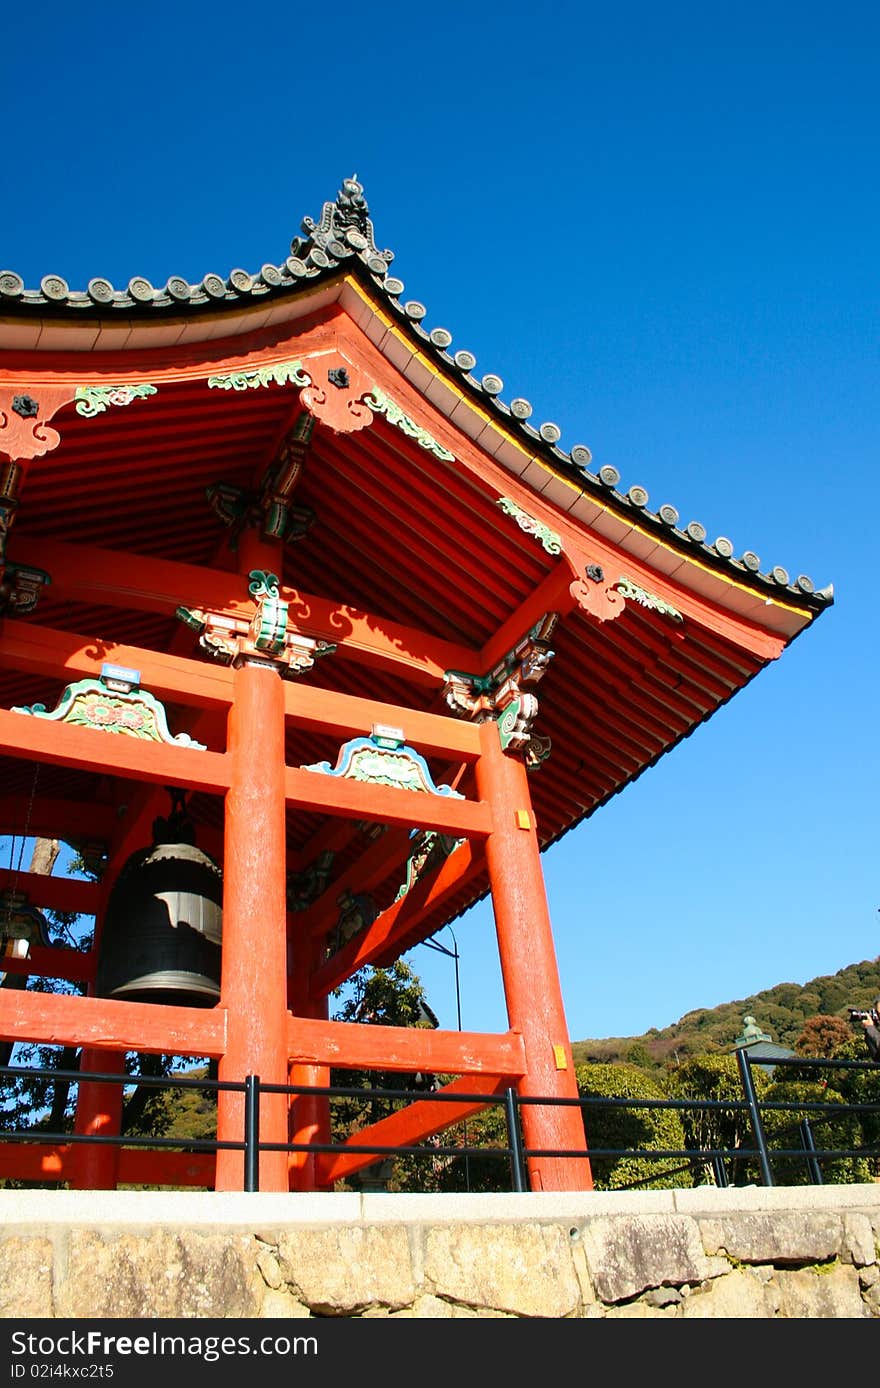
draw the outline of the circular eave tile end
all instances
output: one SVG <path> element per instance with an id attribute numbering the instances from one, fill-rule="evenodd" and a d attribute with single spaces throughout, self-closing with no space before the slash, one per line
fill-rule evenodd
<path id="1" fill-rule="evenodd" d="M 128 295 L 137 303 L 151 303 L 156 296 L 156 291 L 150 282 L 142 277 L 133 277 L 128 284 Z"/>
<path id="2" fill-rule="evenodd" d="M 60 302 L 67 299 L 70 293 L 68 284 L 63 278 L 53 275 L 46 275 L 41 281 L 40 288 L 43 295 L 52 302 Z"/>
<path id="3" fill-rule="evenodd" d="M 12 299 L 20 298 L 24 291 L 24 283 L 22 277 L 11 271 L 1 271 L 0 276 L 0 297 Z"/>
<path id="4" fill-rule="evenodd" d="M 220 301 L 226 297 L 227 289 L 226 282 L 218 275 L 211 273 L 204 277 L 201 284 L 202 291 L 211 299 Z"/>
<path id="5" fill-rule="evenodd" d="M 191 287 L 187 281 L 181 277 L 173 276 L 168 279 L 165 287 L 166 293 L 174 300 L 180 302 L 187 302 L 191 297 L 192 291 Z"/>

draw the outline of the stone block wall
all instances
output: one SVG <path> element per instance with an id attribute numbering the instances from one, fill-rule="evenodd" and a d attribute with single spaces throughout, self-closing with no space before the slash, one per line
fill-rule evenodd
<path id="1" fill-rule="evenodd" d="M 167 1192 L 0 1191 L 0 1319 L 185 1318 L 301 1319 L 313 1317 L 496 1318 L 868 1318 L 880 1317 L 880 1185 L 778 1189 L 740 1188 L 619 1194 L 614 1192 L 438 1196 L 371 1194 L 280 1195 Z"/>

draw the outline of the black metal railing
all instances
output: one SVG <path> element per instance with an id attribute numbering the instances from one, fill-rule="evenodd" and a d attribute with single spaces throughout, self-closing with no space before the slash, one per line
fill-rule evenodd
<path id="1" fill-rule="evenodd" d="M 636 1189 L 667 1182 L 677 1175 L 694 1177 L 693 1184 L 707 1184 L 703 1176 L 711 1171 L 712 1183 L 721 1187 L 746 1182 L 770 1186 L 794 1183 L 779 1178 L 779 1170 L 798 1173 L 810 1184 L 823 1184 L 823 1165 L 864 1158 L 880 1175 L 880 1144 L 876 1141 L 846 1146 L 817 1145 L 815 1133 L 842 1118 L 859 1120 L 864 1135 L 865 1119 L 880 1135 L 880 1101 L 842 1102 L 790 1097 L 774 1100 L 759 1098 L 751 1070 L 767 1063 L 751 1059 L 744 1048 L 736 1052 L 742 1097 L 721 1099 L 582 1096 L 576 1099 L 519 1095 L 512 1087 L 493 1095 L 394 1088 L 263 1084 L 256 1074 L 241 1081 L 226 1081 L 177 1073 L 159 1076 L 0 1066 L 0 1082 L 23 1078 L 67 1085 L 86 1083 L 238 1093 L 243 1096 L 242 1140 L 127 1134 L 117 1135 L 48 1131 L 39 1125 L 6 1130 L 0 1125 L 0 1142 L 34 1142 L 201 1152 L 240 1151 L 244 1157 L 244 1190 L 259 1191 L 260 1154 L 274 1152 L 371 1157 L 370 1166 L 385 1159 L 416 1158 L 463 1160 L 488 1158 L 509 1164 L 509 1190 L 528 1192 L 530 1159 L 585 1158 L 595 1167 L 621 1160 L 651 1164 L 649 1174 L 615 1185 L 616 1189 Z M 356 1137 L 333 1142 L 279 1143 L 260 1140 L 261 1097 L 268 1094 L 354 1100 L 390 1106 L 418 1101 L 499 1108 L 503 1114 L 506 1142 L 477 1145 L 440 1143 L 437 1139 L 403 1146 L 356 1142 Z M 591 1116 L 602 1109 L 677 1111 L 686 1115 L 721 1113 L 742 1116 L 752 1141 L 731 1146 L 685 1145 L 679 1148 L 649 1146 L 600 1146 L 586 1140 L 583 1149 L 529 1148 L 523 1140 L 522 1119 L 526 1107 L 574 1106 L 582 1111 L 586 1134 L 592 1129 Z M 773 1069 L 790 1066 L 799 1076 L 828 1070 L 862 1072 L 880 1078 L 878 1067 L 868 1062 L 798 1058 L 773 1059 Z M 791 1123 L 775 1127 L 769 1141 L 766 1118 L 776 1113 L 795 1116 Z"/>

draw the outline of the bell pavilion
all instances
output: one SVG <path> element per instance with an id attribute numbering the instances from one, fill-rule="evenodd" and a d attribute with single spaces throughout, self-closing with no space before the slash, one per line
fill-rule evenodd
<path id="1" fill-rule="evenodd" d="M 479 1097 L 578 1098 L 542 869 L 542 854 L 714 714 L 831 605 L 833 594 L 718 537 L 592 460 L 586 445 L 563 451 L 556 423 L 535 423 L 527 399 L 505 400 L 502 379 L 483 373 L 392 273 L 393 255 L 378 244 L 361 184 L 351 177 L 276 263 L 157 286 L 135 275 L 123 289 L 97 277 L 80 291 L 50 273 L 33 289 L 11 270 L 0 277 L 0 834 L 60 840 L 97 867 L 96 880 L 2 868 L 3 983 L 68 979 L 75 992 L 0 987 L 0 1040 L 80 1048 L 83 1074 L 123 1074 L 127 1054 L 210 1058 L 222 1082 L 258 1075 L 262 1086 L 327 1087 L 330 1067 L 439 1074 L 459 1104 L 420 1098 L 358 1136 L 358 1144 L 416 1144 L 480 1110 Z M 500 1035 L 330 1021 L 328 997 L 365 965 L 386 966 L 490 895 L 509 1027 Z M 0 1144 L 0 1175 L 103 1190 L 127 1183 L 243 1189 L 242 1151 L 188 1152 L 37 1140 Z M 260 1189 L 325 1191 L 375 1158 L 316 1150 L 331 1139 L 326 1095 L 262 1093 Z M 582 1120 L 576 1104 L 522 1105 L 531 1190 L 584 1190 L 592 1186 Z M 75 1135 L 119 1136 L 121 1088 L 94 1080 L 78 1085 Z M 51 909 L 95 918 L 90 950 L 52 944 L 42 922 Z M 244 1096 L 220 1090 L 217 1142 L 241 1142 Z"/>

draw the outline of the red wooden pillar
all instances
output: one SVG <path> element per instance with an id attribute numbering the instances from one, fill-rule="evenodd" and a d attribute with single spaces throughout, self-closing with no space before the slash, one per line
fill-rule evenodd
<path id="1" fill-rule="evenodd" d="M 78 1085 L 74 1122 L 74 1133 L 87 1135 L 119 1136 L 121 1131 L 123 1100 L 123 1087 L 109 1082 L 85 1081 Z M 117 1144 L 94 1146 L 76 1143 L 72 1155 L 73 1175 L 69 1185 L 74 1190 L 116 1189 L 119 1161 L 119 1148 Z M 83 1046 L 80 1056 L 80 1071 L 121 1075 L 125 1073 L 125 1053 Z M 104 918 L 112 885 L 105 877 L 101 887 L 100 905 L 96 915 L 93 949 L 99 950 Z M 89 996 L 95 996 L 95 986 L 92 982 L 87 989 Z"/>
<path id="2" fill-rule="evenodd" d="M 533 812 L 523 758 L 502 751 L 496 722 L 488 721 L 481 725 L 481 756 L 476 767 L 477 793 L 492 806 L 494 828 L 485 845 L 509 1025 L 522 1034 L 527 1068 L 518 1090 L 522 1096 L 578 1097 Z M 524 1104 L 521 1114 L 526 1147 L 584 1152 L 585 1140 L 580 1110 L 573 1106 L 545 1107 Z M 590 1162 L 582 1156 L 528 1159 L 532 1190 L 592 1190 Z"/>
<path id="3" fill-rule="evenodd" d="M 290 942 L 290 994 L 291 1008 L 293 1015 L 328 1020 L 329 1004 L 326 996 L 316 1000 L 310 998 L 309 987 L 312 974 L 322 959 L 322 941 L 314 939 L 306 931 L 297 931 L 295 914 Z M 331 1130 L 329 1097 L 317 1095 L 299 1095 L 291 1099 L 289 1113 L 289 1139 L 291 1143 L 329 1143 Z M 289 1188 L 300 1191 L 314 1191 L 322 1187 L 318 1179 L 318 1154 L 296 1152 L 289 1155 Z M 298 1063 L 294 1060 L 290 1068 L 289 1082 L 293 1085 L 328 1087 L 330 1082 L 330 1067 Z"/>
<path id="4" fill-rule="evenodd" d="M 124 1087 L 111 1082 L 83 1081 L 78 1088 L 74 1128 L 76 1134 L 103 1136 L 120 1136 Z M 90 1190 L 108 1190 L 116 1188 L 119 1162 L 119 1148 L 116 1144 L 95 1146 L 85 1143 L 75 1143 L 72 1152 L 73 1173 L 70 1183 L 71 1189 Z M 83 1047 L 80 1060 L 80 1071 L 123 1075 L 125 1071 L 125 1053 Z"/>
<path id="5" fill-rule="evenodd" d="M 262 1083 L 287 1084 L 287 1014 L 284 695 L 280 674 L 273 666 L 245 658 L 235 671 L 228 740 L 231 773 L 225 813 L 223 927 L 220 1002 L 227 1012 L 227 1047 L 218 1069 L 219 1080 L 242 1081 L 248 1073 L 258 1075 Z M 287 1143 L 287 1097 L 283 1095 L 264 1095 L 260 1107 L 260 1137 L 267 1142 Z M 243 1095 L 220 1092 L 218 1096 L 218 1141 L 243 1140 Z M 260 1159 L 260 1190 L 288 1191 L 287 1152 L 264 1152 Z M 243 1154 L 222 1150 L 217 1153 L 216 1187 L 219 1191 L 243 1189 Z"/>

